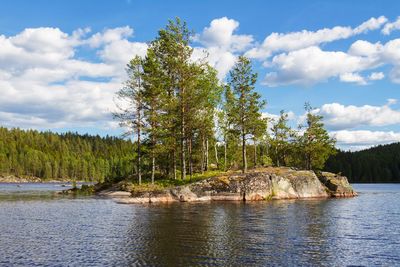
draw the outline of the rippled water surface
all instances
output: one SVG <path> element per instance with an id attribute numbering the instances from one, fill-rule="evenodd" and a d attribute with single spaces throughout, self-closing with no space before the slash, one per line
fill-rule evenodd
<path id="1" fill-rule="evenodd" d="M 152 205 L 120 205 L 108 199 L 94 198 L 61 198 L 53 195 L 54 190 L 60 190 L 60 185 L 24 185 L 0 184 L 0 266 L 127 266 L 131 265 L 162 266 L 344 266 L 349 265 L 364 266 L 391 266 L 400 265 L 400 185 L 354 185 L 360 197 L 348 199 L 279 201 L 249 203 L 219 203 Z"/>

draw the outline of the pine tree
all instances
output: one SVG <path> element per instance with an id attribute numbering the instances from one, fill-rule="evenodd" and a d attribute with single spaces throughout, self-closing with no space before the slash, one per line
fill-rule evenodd
<path id="1" fill-rule="evenodd" d="M 286 159 L 288 155 L 290 147 L 290 138 L 293 134 L 292 129 L 288 125 L 288 114 L 281 109 L 280 116 L 272 126 L 272 137 L 270 141 L 271 149 L 271 154 L 276 166 L 284 166 L 287 164 Z"/>
<path id="2" fill-rule="evenodd" d="M 114 113 L 114 117 L 120 121 L 120 125 L 127 128 L 127 130 L 124 135 L 129 136 L 135 133 L 137 140 L 137 178 L 140 185 L 142 180 L 141 169 L 141 138 L 144 125 L 143 114 L 143 61 L 138 55 L 131 60 L 127 66 L 128 79 L 125 84 L 125 86 L 117 92 L 118 98 L 123 102 L 117 105 L 118 111 Z"/>
<path id="3" fill-rule="evenodd" d="M 304 131 L 304 134 L 300 138 L 300 148 L 303 155 L 304 163 L 304 167 L 309 170 L 314 169 L 318 170 L 323 168 L 326 160 L 330 157 L 328 156 L 335 154 L 336 151 L 334 147 L 335 143 L 335 139 L 329 137 L 328 132 L 324 129 L 324 125 L 322 122 L 323 117 L 314 113 L 312 108 L 309 103 L 305 103 L 306 117 L 306 125 L 301 127 Z"/>
<path id="4" fill-rule="evenodd" d="M 229 73 L 228 84 L 232 93 L 228 94 L 228 98 L 226 100 L 228 103 L 227 108 L 228 108 L 227 112 L 230 123 L 233 125 L 233 130 L 241 137 L 242 157 L 242 172 L 247 172 L 246 144 L 246 140 L 251 133 L 252 127 L 255 123 L 257 121 L 261 120 L 261 116 L 260 109 L 265 105 L 264 101 L 260 100 L 260 95 L 254 91 L 255 85 L 257 78 L 257 74 L 253 73 L 250 60 L 243 56 L 240 56 L 234 67 Z"/>

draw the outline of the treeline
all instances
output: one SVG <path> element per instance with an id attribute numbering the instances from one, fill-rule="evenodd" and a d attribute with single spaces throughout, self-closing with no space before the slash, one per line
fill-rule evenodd
<path id="1" fill-rule="evenodd" d="M 206 63 L 206 58 L 194 59 L 191 45 L 192 33 L 179 18 L 170 21 L 165 28 L 160 30 L 157 37 L 151 42 L 144 58 L 136 57 L 127 64 L 128 79 L 117 95 L 119 111 L 114 114 L 126 130 L 126 136 L 134 136 L 136 147 L 136 175 L 140 184 L 143 175 L 153 182 L 156 174 L 173 179 L 191 177 L 193 173 L 206 171 L 211 167 L 223 170 L 239 168 L 246 172 L 247 168 L 264 165 L 291 166 L 309 169 L 321 169 L 329 155 L 334 152 L 334 141 L 328 135 L 322 124 L 322 117 L 313 113 L 310 105 L 306 105 L 306 121 L 299 131 L 291 129 L 288 125 L 288 116 L 284 111 L 276 122 L 262 116 L 261 109 L 265 107 L 265 102 L 255 90 L 257 75 L 252 69 L 251 61 L 241 55 L 227 77 L 227 84 L 221 84 L 217 76 L 217 71 Z M 272 127 L 272 133 L 267 129 Z"/>
<path id="2" fill-rule="evenodd" d="M 113 137 L 108 137 L 102 138 L 98 136 L 80 135 L 73 133 L 57 134 L 49 132 L 40 132 L 33 130 L 26 131 L 18 129 L 9 129 L 0 127 L 0 174 L 7 175 L 5 174 L 20 176 L 32 176 L 47 179 L 73 179 L 89 181 L 103 181 L 106 179 L 116 179 L 130 176 L 135 172 L 133 163 L 134 155 L 134 143 Z"/>
<path id="3" fill-rule="evenodd" d="M 326 170 L 338 173 L 339 172 L 348 177 L 351 182 L 356 183 L 400 183 L 400 143 L 392 143 L 394 144 L 382 145 L 361 151 L 353 152 L 346 152 L 340 151 L 335 155 L 330 157 L 326 163 Z"/>

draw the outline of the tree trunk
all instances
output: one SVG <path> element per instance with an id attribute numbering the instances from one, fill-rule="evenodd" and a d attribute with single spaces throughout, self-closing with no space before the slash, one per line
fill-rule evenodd
<path id="1" fill-rule="evenodd" d="M 153 152 L 152 159 L 152 165 L 151 180 L 152 184 L 154 184 L 155 172 L 155 156 Z"/>
<path id="2" fill-rule="evenodd" d="M 137 155 L 138 153 L 137 160 L 137 169 L 138 183 L 141 184 L 141 133 L 140 116 L 140 110 L 138 107 L 138 121 L 139 121 L 137 125 Z"/>
<path id="3" fill-rule="evenodd" d="M 218 155 L 217 142 L 215 142 L 214 145 L 215 158 L 217 167 L 218 170 L 219 168 L 219 162 Z"/>
<path id="4" fill-rule="evenodd" d="M 186 179 L 186 155 L 185 136 L 185 125 L 184 112 L 185 112 L 184 108 L 183 103 L 180 104 L 182 105 L 181 112 L 181 178 L 182 180 Z M 182 99 L 181 101 L 183 101 Z"/>
<path id="5" fill-rule="evenodd" d="M 280 165 L 278 151 L 277 144 L 275 149 L 276 159 L 276 163 L 277 167 L 280 167 Z"/>
<path id="6" fill-rule="evenodd" d="M 176 150 L 174 147 L 173 154 L 173 172 L 174 178 L 172 179 L 176 180 L 177 178 L 177 171 L 176 156 Z"/>
<path id="7" fill-rule="evenodd" d="M 257 146 L 255 138 L 254 141 L 254 169 L 257 165 Z"/>
<path id="8" fill-rule="evenodd" d="M 136 117 L 137 115 L 137 126 L 136 124 L 137 130 L 137 141 L 138 145 L 137 150 L 138 150 L 137 167 L 138 181 L 140 185 L 141 183 L 141 114 L 142 106 L 140 92 L 141 84 L 141 80 L 139 77 L 138 84 L 138 95 L 137 112 Z M 138 67 L 138 72 L 140 72 L 139 65 Z"/>
<path id="9" fill-rule="evenodd" d="M 206 151 L 205 159 L 206 157 L 205 166 L 205 171 L 208 171 L 209 161 L 209 141 L 207 136 L 206 141 L 206 150 L 205 153 Z"/>
<path id="10" fill-rule="evenodd" d="M 246 150 L 246 144 L 245 135 L 243 131 L 242 132 L 242 172 L 245 173 L 247 172 L 247 167 Z"/>
<path id="11" fill-rule="evenodd" d="M 202 137 L 202 143 L 201 158 L 201 171 L 203 175 L 204 173 L 205 157 L 205 142 L 203 134 Z"/>
<path id="12" fill-rule="evenodd" d="M 224 171 L 226 171 L 227 167 L 226 169 L 227 161 L 227 141 L 225 137 L 224 138 Z"/>
<path id="13" fill-rule="evenodd" d="M 152 152 L 151 150 L 152 158 L 152 163 L 151 180 L 152 184 L 154 184 L 155 172 L 155 139 L 153 134 L 152 139 Z"/>
<path id="14" fill-rule="evenodd" d="M 188 145 L 189 145 L 188 149 L 189 155 L 189 173 L 190 179 L 192 179 L 193 171 L 193 167 L 192 150 L 192 137 L 190 137 L 189 140 Z"/>

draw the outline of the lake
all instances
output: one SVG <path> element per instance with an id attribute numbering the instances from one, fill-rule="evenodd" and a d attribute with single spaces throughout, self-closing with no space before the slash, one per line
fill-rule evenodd
<path id="1" fill-rule="evenodd" d="M 110 199 L 92 197 L 75 198 L 55 196 L 53 191 L 63 189 L 60 184 L 23 184 L 19 187 L 15 184 L 0 184 L 0 266 L 276 266 L 374 266 L 378 265 L 389 266 L 400 265 L 400 184 L 359 184 L 353 185 L 359 196 L 355 198 L 342 199 L 281 201 L 235 203 L 222 202 L 206 203 L 178 203 L 166 205 L 121 205 Z"/>

